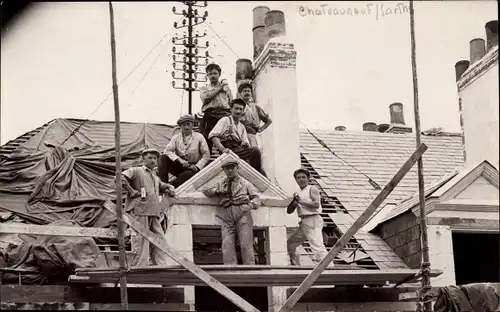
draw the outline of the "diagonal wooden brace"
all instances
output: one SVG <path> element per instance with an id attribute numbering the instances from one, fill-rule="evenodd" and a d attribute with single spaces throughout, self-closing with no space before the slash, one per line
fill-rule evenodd
<path id="1" fill-rule="evenodd" d="M 324 258 L 313 270 L 287 300 L 284 305 L 280 308 L 279 312 L 289 312 L 305 293 L 314 283 L 329 264 L 338 254 L 359 229 L 368 221 L 371 216 L 409 171 L 412 167 L 428 148 L 425 144 L 421 144 L 389 182 L 385 187 L 353 224 L 335 244 Z"/>
<path id="2" fill-rule="evenodd" d="M 168 245 L 164 240 L 144 226 L 134 218 L 127 213 L 123 212 L 123 221 L 140 235 L 146 238 L 151 243 L 164 252 L 174 260 L 219 293 L 244 311 L 253 312 L 258 312 L 260 311 L 253 306 L 203 270 L 198 266 L 186 258 L 182 256 L 182 254 Z M 105 204 L 104 207 L 109 211 L 116 215 L 115 210 Z"/>

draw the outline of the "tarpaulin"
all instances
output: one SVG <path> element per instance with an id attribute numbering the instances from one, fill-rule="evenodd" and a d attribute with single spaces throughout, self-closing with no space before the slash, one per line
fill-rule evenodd
<path id="1" fill-rule="evenodd" d="M 500 283 L 475 283 L 456 286 L 453 285 L 440 288 L 439 293 L 434 306 L 434 311 L 439 312 L 467 312 L 471 311 L 478 312 L 487 312 L 500 311 Z"/>
<path id="2" fill-rule="evenodd" d="M 69 275 L 74 274 L 75 268 L 88 268 L 97 267 L 97 259 L 102 255 L 93 238 L 89 237 L 40 236 L 20 235 L 20 238 L 24 241 L 21 245 L 9 247 L 4 253 L 4 260 L 8 269 L 16 269 L 25 271 L 21 276 L 21 282 L 24 284 L 55 284 L 66 283 Z M 17 283 L 19 279 L 18 273 L 0 272 L 2 283 Z M 59 226 L 80 226 L 76 221 L 56 221 L 50 225 Z"/>
<path id="3" fill-rule="evenodd" d="M 81 120 L 56 119 L 36 135 L 18 147 L 15 151 L 0 162 L 0 208 L 15 213 L 26 221 L 44 224 L 54 220 L 75 220 L 84 226 L 109 227 L 116 218 L 102 207 L 106 200 L 116 200 L 114 177 L 115 173 L 114 122 L 87 121 L 83 126 Z M 123 170 L 140 164 L 140 153 L 145 148 L 156 148 L 162 151 L 170 139 L 173 130 L 171 126 L 148 124 L 122 123 L 121 128 L 121 164 Z M 21 199 L 24 195 L 26 200 L 22 205 L 13 203 L 11 199 Z"/>

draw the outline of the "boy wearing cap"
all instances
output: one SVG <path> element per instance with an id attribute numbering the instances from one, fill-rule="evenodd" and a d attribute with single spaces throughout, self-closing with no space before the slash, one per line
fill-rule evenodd
<path id="1" fill-rule="evenodd" d="M 180 127 L 181 131 L 173 136 L 160 157 L 159 166 L 159 175 L 162 181 L 168 182 L 168 173 L 173 175 L 177 178 L 170 183 L 176 188 L 188 180 L 206 166 L 210 158 L 210 152 L 206 141 L 202 134 L 193 131 L 194 117 L 190 115 L 183 115 L 178 119 L 177 123 Z"/>
<path id="2" fill-rule="evenodd" d="M 298 216 L 302 219 L 299 223 L 299 228 L 287 239 L 287 247 L 292 265 L 300 266 L 300 254 L 296 252 L 297 247 L 307 240 L 310 245 L 314 255 L 313 261 L 318 263 L 326 256 L 327 251 L 324 245 L 322 232 L 323 224 L 323 220 L 320 214 L 322 210 L 321 201 L 321 196 L 317 187 L 313 185 L 308 184 L 310 176 L 309 170 L 299 169 L 294 172 L 294 177 L 301 190 L 294 194 L 294 198 L 287 208 L 287 213 L 292 213 L 296 208 Z"/>
<path id="3" fill-rule="evenodd" d="M 218 149 L 221 152 L 226 152 L 230 149 L 242 159 L 244 160 L 263 175 L 266 176 L 266 175 L 262 167 L 262 162 L 260 150 L 256 147 L 250 147 L 250 146 L 245 127 L 240 121 L 246 106 L 246 102 L 242 99 L 234 99 L 231 103 L 231 116 L 224 117 L 220 119 L 210 133 L 209 138 Z"/>
<path id="4" fill-rule="evenodd" d="M 133 167 L 122 172 L 122 176 L 123 186 L 128 190 L 125 211 L 132 211 L 132 215 L 146 228 L 164 238 L 164 232 L 161 223 L 161 217 L 164 212 L 165 205 L 161 205 L 159 196 L 163 193 L 171 197 L 175 196 L 175 191 L 172 185 L 162 182 L 159 177 L 154 174 L 153 170 L 157 163 L 157 160 L 160 154 L 156 149 L 145 149 L 142 153 L 143 166 L 139 167 Z M 132 249 L 135 253 L 131 266 L 148 266 L 151 258 L 152 265 L 160 265 L 165 264 L 168 257 L 164 252 L 160 250 L 141 235 L 136 235 L 131 239 Z"/>
<path id="5" fill-rule="evenodd" d="M 210 132 L 221 118 L 230 115 L 230 109 L 229 104 L 233 98 L 231 91 L 225 79 L 219 82 L 219 80 L 221 73 L 221 69 L 219 65 L 215 64 L 209 64 L 206 68 L 206 72 L 209 82 L 204 86 L 200 87 L 200 96 L 202 103 L 203 120 L 200 123 L 200 131 L 204 136 L 206 138 L 209 149 L 211 153 L 213 144 L 208 138 Z"/>
<path id="6" fill-rule="evenodd" d="M 247 82 L 243 82 L 238 88 L 238 92 L 240 93 L 242 99 L 246 102 L 246 106 L 244 114 L 241 119 L 241 121 L 244 125 L 246 129 L 250 146 L 254 147 L 258 147 L 257 139 L 256 138 L 256 134 L 261 133 L 271 125 L 272 121 L 269 116 L 260 106 L 255 103 L 251 101 L 252 97 L 252 88 L 251 84 Z M 261 126 L 261 122 L 265 123 Z"/>
<path id="7" fill-rule="evenodd" d="M 260 198 L 253 185 L 242 179 L 238 173 L 238 161 L 231 160 L 221 165 L 227 177 L 221 180 L 214 186 L 201 191 L 208 197 L 221 197 L 220 205 L 224 209 L 216 216 L 222 220 L 222 247 L 223 263 L 228 265 L 237 264 L 236 247 L 236 235 L 239 240 L 243 264 L 255 264 L 253 240 L 253 219 L 251 213 L 251 209 L 258 209 L 261 204 Z"/>

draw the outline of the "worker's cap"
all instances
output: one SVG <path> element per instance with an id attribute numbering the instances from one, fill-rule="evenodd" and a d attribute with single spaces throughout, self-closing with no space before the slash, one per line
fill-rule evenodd
<path id="1" fill-rule="evenodd" d="M 143 156 L 149 153 L 156 154 L 158 158 L 160 155 L 160 154 L 158 150 L 154 148 L 147 148 L 142 151 L 141 156 Z"/>
<path id="2" fill-rule="evenodd" d="M 223 168 L 230 166 L 238 165 L 239 164 L 238 160 L 233 159 L 229 159 L 231 160 L 228 160 L 221 165 L 222 169 Z"/>
<path id="3" fill-rule="evenodd" d="M 233 100 L 230 103 L 230 105 L 231 109 L 234 105 L 234 104 L 238 104 L 244 106 L 242 107 L 246 107 L 246 103 L 243 99 L 237 98 Z"/>
<path id="4" fill-rule="evenodd" d="M 310 172 L 307 170 L 303 168 L 301 168 L 296 170 L 295 170 L 293 174 L 294 178 L 295 177 L 300 173 L 304 173 L 307 177 L 308 178 L 310 178 Z"/>
<path id="5" fill-rule="evenodd" d="M 212 63 L 208 65 L 205 68 L 205 69 L 207 73 L 212 70 L 215 69 L 220 73 L 221 73 L 221 67 L 218 65 L 214 63 Z"/>
<path id="6" fill-rule="evenodd" d="M 238 87 L 238 92 L 240 93 L 242 92 L 244 88 L 250 88 L 250 90 L 252 90 L 252 86 L 251 83 L 247 82 L 245 82 L 241 83 Z"/>
<path id="7" fill-rule="evenodd" d="M 178 119 L 177 123 L 179 126 L 183 123 L 188 121 L 193 123 L 195 122 L 195 118 L 191 115 L 187 114 L 182 116 Z"/>

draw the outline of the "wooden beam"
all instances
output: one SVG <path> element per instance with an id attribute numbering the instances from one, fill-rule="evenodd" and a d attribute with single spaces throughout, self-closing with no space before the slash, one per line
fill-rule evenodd
<path id="1" fill-rule="evenodd" d="M 151 243 L 164 252 L 170 257 L 212 288 L 218 292 L 244 311 L 255 312 L 259 312 L 259 310 L 254 307 L 238 295 L 214 278 L 201 269 L 201 268 L 190 261 L 179 252 L 168 245 L 165 240 L 158 235 L 153 233 L 139 222 L 127 213 L 123 212 L 123 221 L 139 234 L 146 238 Z M 108 205 L 103 206 L 115 215 L 117 213 Z"/>
<path id="2" fill-rule="evenodd" d="M 78 227 L 60 226 L 42 225 L 38 225 L 15 223 L 0 223 L 0 233 L 9 234 L 20 234 L 37 235 L 60 236 L 86 237 L 105 238 L 110 238 L 117 239 L 117 229 L 98 228 L 90 227 Z M 130 235 L 130 231 L 126 230 L 126 235 Z"/>
<path id="3" fill-rule="evenodd" d="M 345 233 L 335 244 L 331 249 L 326 256 L 308 276 L 291 296 L 287 300 L 284 305 L 280 308 L 279 312 L 290 311 L 297 302 L 314 283 L 325 269 L 334 259 L 359 229 L 366 223 L 376 210 L 389 195 L 422 155 L 427 150 L 427 146 L 425 144 L 421 144 L 417 149 L 403 165 L 395 175 L 361 215 Z"/>

